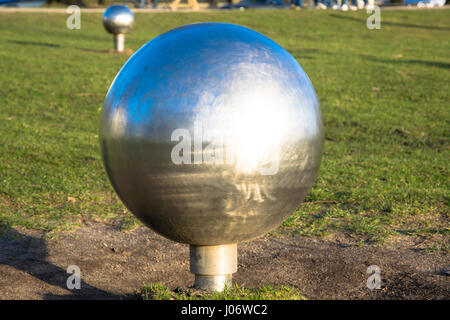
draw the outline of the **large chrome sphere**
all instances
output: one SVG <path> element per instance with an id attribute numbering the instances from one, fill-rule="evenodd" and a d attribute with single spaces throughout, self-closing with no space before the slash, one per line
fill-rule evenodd
<path id="1" fill-rule="evenodd" d="M 296 210 L 311 187 L 319 168 L 323 146 L 323 129 L 319 103 L 310 80 L 295 59 L 283 48 L 265 36 L 242 26 L 220 23 L 203 23 L 184 26 L 168 32 L 150 41 L 131 57 L 117 75 L 107 94 L 101 120 L 100 139 L 105 167 L 114 188 L 123 202 L 142 222 L 155 231 L 172 240 L 197 246 L 229 244 L 251 239 L 270 231 Z"/>
<path id="2" fill-rule="evenodd" d="M 115 5 L 108 7 L 105 11 L 103 15 L 103 24 L 105 28 L 109 33 L 116 34 L 124 34 L 128 33 L 131 29 L 134 23 L 134 16 L 128 7 L 121 5 Z"/>

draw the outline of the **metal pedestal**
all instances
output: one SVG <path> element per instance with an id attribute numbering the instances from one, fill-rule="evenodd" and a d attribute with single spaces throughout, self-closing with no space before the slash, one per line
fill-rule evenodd
<path id="1" fill-rule="evenodd" d="M 237 271 L 237 244 L 233 244 L 229 245 L 209 246 L 190 246 L 190 271 L 195 274 L 195 281 L 194 286 L 199 289 L 210 291 L 223 291 L 227 285 L 231 285 L 232 281 L 232 274 Z"/>
<path id="2" fill-rule="evenodd" d="M 118 52 L 122 52 L 124 51 L 125 35 L 123 34 L 115 34 L 114 37 L 114 49 Z"/>

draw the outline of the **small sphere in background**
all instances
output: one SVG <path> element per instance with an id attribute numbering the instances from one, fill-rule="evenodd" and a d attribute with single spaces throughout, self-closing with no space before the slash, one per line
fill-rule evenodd
<path id="1" fill-rule="evenodd" d="M 115 5 L 108 7 L 105 11 L 103 15 L 103 24 L 105 28 L 109 33 L 116 34 L 125 34 L 129 32 L 133 26 L 134 22 L 134 16 L 128 7 L 121 5 Z"/>

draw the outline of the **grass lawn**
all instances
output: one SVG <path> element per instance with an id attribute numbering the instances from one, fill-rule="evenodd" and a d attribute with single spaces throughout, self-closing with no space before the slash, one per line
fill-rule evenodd
<path id="1" fill-rule="evenodd" d="M 147 285 L 143 285 L 142 289 L 136 293 L 138 299 L 145 300 L 305 300 L 305 297 L 302 296 L 297 289 L 286 286 L 279 287 L 269 286 L 265 286 L 251 289 L 240 287 L 236 284 L 227 288 L 222 292 L 209 293 L 193 289 L 189 291 L 183 291 L 182 289 L 178 288 L 171 290 L 165 286 L 157 283 Z"/>
<path id="2" fill-rule="evenodd" d="M 291 233 L 307 236 L 330 236 L 343 234 L 354 239 L 354 244 L 377 243 L 412 237 L 428 241 L 430 250 L 449 251 L 450 67 L 450 10 L 382 11 L 381 30 L 367 30 L 365 21 L 368 15 L 364 12 L 334 12 L 274 10 L 216 11 L 197 13 L 137 13 L 135 27 L 127 38 L 126 46 L 135 50 L 159 34 L 184 24 L 206 21 L 217 21 L 241 24 L 267 35 L 287 49 L 300 63 L 312 81 L 320 100 L 326 132 L 325 150 L 318 178 L 305 203 L 272 235 Z M 139 224 L 127 211 L 113 192 L 101 162 L 98 139 L 99 117 L 105 95 L 115 75 L 127 59 L 126 55 L 107 53 L 112 46 L 112 37 L 103 30 L 100 13 L 81 13 L 81 30 L 67 30 L 66 25 L 67 14 L 45 13 L 0 13 L 0 228 L 21 227 L 52 231 L 82 226 L 84 221 L 98 221 L 116 224 L 123 229 L 132 228 Z"/>

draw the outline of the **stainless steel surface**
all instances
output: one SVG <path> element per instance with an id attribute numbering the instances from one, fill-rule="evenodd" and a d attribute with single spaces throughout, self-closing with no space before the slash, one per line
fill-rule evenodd
<path id="1" fill-rule="evenodd" d="M 190 246 L 190 271 L 193 273 L 203 275 L 230 274 L 237 272 L 237 246 L 235 243 L 230 245 L 208 246 Z"/>
<path id="2" fill-rule="evenodd" d="M 204 23 L 184 26 L 168 32 L 150 41 L 131 57 L 117 75 L 107 95 L 101 119 L 100 140 L 104 163 L 112 185 L 125 205 L 144 223 L 158 233 L 172 240 L 193 245 L 215 245 L 232 244 L 260 236 L 282 223 L 302 202 L 314 181 L 319 168 L 323 146 L 323 130 L 319 103 L 310 80 L 295 59 L 279 45 L 261 34 L 241 26 L 219 23 Z M 180 144 L 186 148 L 180 153 Z M 188 134 L 192 139 L 189 146 Z"/>
<path id="3" fill-rule="evenodd" d="M 124 51 L 125 45 L 125 35 L 123 34 L 115 34 L 114 37 L 114 48 L 115 50 L 120 52 Z"/>
<path id="4" fill-rule="evenodd" d="M 231 245 L 209 246 L 190 246 L 190 271 L 195 274 L 195 281 L 194 286 L 197 288 L 212 291 L 222 291 L 226 285 L 231 285 L 232 281 L 232 274 L 237 271 L 237 247 L 236 243 Z"/>
<path id="5" fill-rule="evenodd" d="M 232 284 L 232 276 L 233 275 L 230 274 L 226 275 L 212 275 L 214 276 L 206 275 L 196 275 L 195 277 L 194 286 L 195 288 L 213 292 L 216 291 L 223 291 L 227 286 L 231 286 Z"/>
<path id="6" fill-rule="evenodd" d="M 112 5 L 106 9 L 104 13 L 102 18 L 104 27 L 109 33 L 116 34 L 125 34 L 129 32 L 133 26 L 134 22 L 134 16 L 128 7 L 121 5 Z"/>

